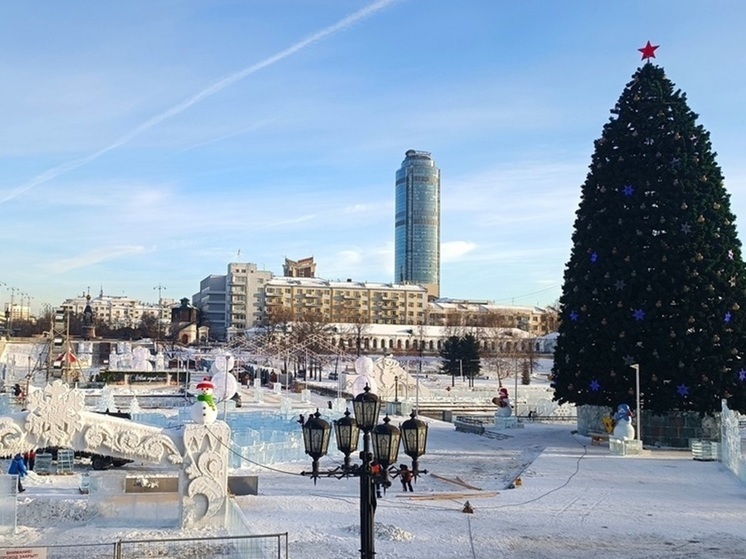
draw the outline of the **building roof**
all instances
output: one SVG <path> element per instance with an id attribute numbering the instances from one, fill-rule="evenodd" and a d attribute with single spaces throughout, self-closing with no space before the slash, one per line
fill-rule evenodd
<path id="1" fill-rule="evenodd" d="M 274 277 L 265 283 L 266 286 L 299 286 L 311 288 L 316 287 L 327 287 L 335 289 L 368 289 L 383 290 L 388 289 L 400 291 L 409 291 L 426 293 L 426 289 L 420 285 L 370 282 L 366 282 L 333 280 L 327 280 L 320 278 L 308 278 Z"/>

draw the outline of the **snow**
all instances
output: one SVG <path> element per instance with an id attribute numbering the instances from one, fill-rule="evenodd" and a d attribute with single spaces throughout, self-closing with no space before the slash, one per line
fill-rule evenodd
<path id="1" fill-rule="evenodd" d="M 573 425 L 529 423 L 522 429 L 501 430 L 499 439 L 455 431 L 452 424 L 431 420 L 427 453 L 419 465 L 430 472 L 418 478 L 414 494 L 402 494 L 397 481 L 377 504 L 375 549 L 379 558 L 446 557 L 578 558 L 667 557 L 736 558 L 746 553 L 746 488 L 718 462 L 693 461 L 691 452 L 656 450 L 637 456 L 613 456 L 606 445 L 592 446 L 588 438 L 573 434 Z M 235 497 L 255 534 L 289 532 L 290 558 L 349 558 L 359 554 L 359 479 L 320 478 L 315 486 L 311 479 L 297 474 L 311 468 L 309 462 L 286 464 L 259 474 L 259 495 Z M 86 509 L 86 496 L 78 492 L 79 476 L 34 476 L 27 480 L 27 492 L 18 496 L 18 530 L 15 535 L 0 537 L 0 546 L 114 542 L 118 539 L 174 537 L 175 531 L 137 526 L 113 526 Z M 470 489 L 445 480 L 458 478 L 482 491 Z M 462 512 L 467 499 L 474 509 L 473 515 Z M 136 463 L 125 466 L 135 474 L 144 466 Z M 322 461 L 322 468 L 337 465 L 331 460 Z M 518 476 L 522 484 L 507 489 Z M 189 535 L 211 535 L 197 530 Z"/>
<path id="2" fill-rule="evenodd" d="M 740 558 L 746 554 L 746 487 L 719 462 L 694 461 L 690 451 L 646 450 L 639 456 L 612 456 L 607 444 L 596 445 L 574 432 L 575 424 L 527 422 L 524 427 L 495 431 L 491 437 L 456 431 L 451 423 L 427 419 L 430 428 L 427 450 L 419 466 L 429 472 L 418 477 L 414 493 L 403 493 L 397 479 L 377 505 L 375 529 L 376 556 L 380 559 L 498 558 L 537 559 L 545 558 L 612 559 L 633 557 L 658 558 Z M 254 534 L 288 533 L 290 559 L 359 557 L 359 479 L 311 478 L 299 474 L 311 469 L 311 459 L 263 468 L 259 473 L 259 495 L 235 497 Z M 195 528 L 185 531 L 165 528 L 134 518 L 124 522 L 99 515 L 80 491 L 81 476 L 91 469 L 86 462 L 77 462 L 74 475 L 29 476 L 25 482 L 28 491 L 18 496 L 18 529 L 14 535 L 0 536 L 0 546 L 40 546 L 57 544 L 112 543 L 120 539 L 142 539 L 226 535 Z M 268 394 L 263 402 L 252 402 L 251 392 L 245 390 L 241 412 L 279 408 L 280 396 Z M 154 466 L 136 461 L 123 467 L 131 478 L 151 480 Z M 327 397 L 312 395 L 312 402 L 296 404 L 325 409 Z M 334 468 L 340 461 L 328 457 L 321 460 L 321 469 Z M 467 500 L 473 509 L 473 514 L 463 512 Z M 400 451 L 399 462 L 409 464 L 409 459 Z M 407 417 L 394 417 L 395 426 Z"/>

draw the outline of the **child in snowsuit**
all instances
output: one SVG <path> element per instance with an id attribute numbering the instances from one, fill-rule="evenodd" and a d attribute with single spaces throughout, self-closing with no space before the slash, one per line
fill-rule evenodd
<path id="1" fill-rule="evenodd" d="M 25 490 L 22 484 L 22 478 L 27 475 L 27 469 L 24 463 L 23 456 L 18 452 L 13 458 L 9 467 L 8 474 L 18 476 L 18 492 L 24 492 Z"/>
<path id="2" fill-rule="evenodd" d="M 413 492 L 412 482 L 413 476 L 413 472 L 404 464 L 400 464 L 400 479 L 404 492 L 408 491 Z"/>

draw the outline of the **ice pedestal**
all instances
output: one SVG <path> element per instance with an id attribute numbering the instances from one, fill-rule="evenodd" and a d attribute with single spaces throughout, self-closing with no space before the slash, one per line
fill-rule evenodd
<path id="1" fill-rule="evenodd" d="M 613 437 L 609 437 L 609 448 L 611 454 L 621 456 L 634 455 L 638 455 L 642 453 L 642 442 L 635 439 L 620 439 Z"/>
<path id="2" fill-rule="evenodd" d="M 47 475 L 55 473 L 55 470 L 52 463 L 52 454 L 48 453 L 40 453 L 36 455 L 35 460 L 34 471 L 39 475 Z"/>
<path id="3" fill-rule="evenodd" d="M 6 475 L 4 474 L 0 476 L 0 535 L 11 535 L 15 533 L 17 524 L 17 475 Z"/>
<path id="4" fill-rule="evenodd" d="M 306 403 L 311 401 L 311 391 L 308 389 L 304 389 L 302 390 L 301 391 L 301 402 Z"/>
<path id="5" fill-rule="evenodd" d="M 494 424 L 496 429 L 502 429 L 517 428 L 519 425 L 516 416 L 510 416 L 506 417 L 495 414 L 494 420 Z"/>
<path id="6" fill-rule="evenodd" d="M 700 439 L 692 439 L 691 443 L 691 447 L 694 460 L 703 461 L 717 461 L 719 458 L 719 442 Z"/>
<path id="7" fill-rule="evenodd" d="M 72 474 L 74 469 L 74 451 L 71 449 L 59 449 L 57 459 L 57 474 Z"/>
<path id="8" fill-rule="evenodd" d="M 171 527 L 178 527 L 180 523 L 180 498 L 178 492 L 127 493 L 127 473 L 122 471 L 93 471 L 89 473 L 88 492 L 88 506 L 97 513 L 99 519 L 104 523 L 109 522 L 117 525 L 158 527 L 162 528 Z"/>

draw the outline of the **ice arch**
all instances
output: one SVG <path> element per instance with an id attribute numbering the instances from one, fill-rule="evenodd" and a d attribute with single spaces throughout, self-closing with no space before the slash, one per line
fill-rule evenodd
<path id="1" fill-rule="evenodd" d="M 41 389 L 30 392 L 27 399 L 27 410 L 0 417 L 0 454 L 7 455 L 48 446 L 56 446 L 121 458 L 171 466 L 179 469 L 180 518 L 182 527 L 224 527 L 227 505 L 227 471 L 230 430 L 226 423 L 218 422 L 209 425 L 185 424 L 180 428 L 167 430 L 84 410 L 84 394 L 76 389 L 71 389 L 59 379 Z"/>

